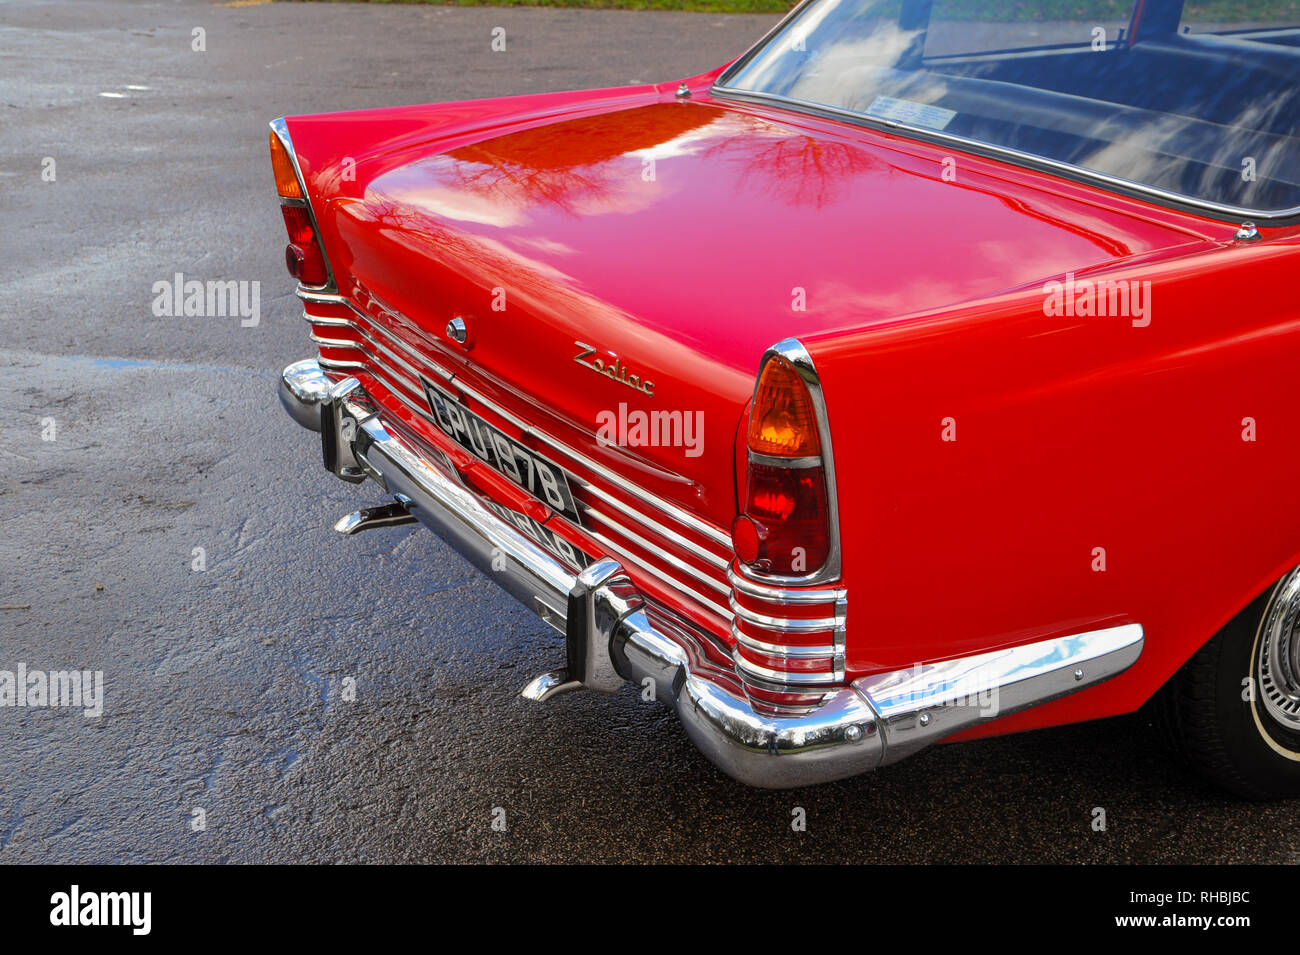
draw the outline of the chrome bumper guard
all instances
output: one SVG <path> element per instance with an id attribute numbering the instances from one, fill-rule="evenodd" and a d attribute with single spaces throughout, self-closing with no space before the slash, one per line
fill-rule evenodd
<path id="1" fill-rule="evenodd" d="M 618 562 L 605 556 L 575 576 L 533 541 L 488 510 L 473 494 L 388 429 L 354 378 L 333 384 L 311 358 L 286 367 L 280 383 L 280 399 L 295 421 L 321 433 L 325 466 L 339 477 L 356 483 L 369 477 L 470 562 L 566 635 L 567 669 L 537 677 L 523 694 L 539 701 L 569 689 L 585 688 L 612 692 L 628 681 L 654 687 L 656 697 L 672 706 L 694 744 L 724 772 L 743 783 L 766 788 L 791 788 L 846 778 L 898 760 L 964 728 L 1094 685 L 1123 671 L 1138 659 L 1144 642 L 1141 625 L 1128 624 L 862 678 L 829 693 L 814 711 L 778 717 L 758 711 L 743 694 L 709 676 L 718 666 L 706 660 L 704 637 L 655 620 Z"/>

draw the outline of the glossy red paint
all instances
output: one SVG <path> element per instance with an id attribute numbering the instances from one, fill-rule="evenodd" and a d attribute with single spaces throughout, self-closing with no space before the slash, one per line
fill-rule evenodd
<path id="1" fill-rule="evenodd" d="M 536 421 L 628 479 L 726 530 L 737 516 L 736 453 L 761 354 L 777 340 L 797 336 L 812 353 L 825 386 L 835 454 L 848 617 L 849 678 L 1129 620 L 1145 625 L 1148 640 L 1140 663 L 1112 682 L 983 727 L 993 733 L 1114 714 L 1136 708 L 1236 611 L 1300 559 L 1300 510 L 1285 506 L 1300 475 L 1300 425 L 1292 408 L 1300 319 L 1292 287 L 1300 252 L 1300 230 L 1273 230 L 1252 246 L 1233 243 L 1235 227 L 1039 172 L 832 120 L 710 96 L 713 73 L 692 79 L 686 102 L 667 85 L 289 118 L 287 122 L 341 293 L 381 302 L 403 319 L 394 332 L 447 367 L 462 369 L 489 396 L 527 403 Z M 681 447 L 608 448 L 592 441 L 597 414 L 626 404 L 629 409 L 703 411 L 703 453 L 688 457 Z M 1046 316 L 1044 284 L 1067 276 L 1150 282 L 1150 321 Z M 584 346 L 653 388 L 653 395 L 591 372 L 578 358 Z M 452 316 L 467 318 L 474 336 L 468 353 L 443 334 Z M 1242 441 L 1244 417 L 1257 421 L 1258 441 Z M 1093 571 L 1094 548 L 1105 548 L 1106 571 Z M 945 160 L 957 159 L 957 181 L 945 181 Z"/>

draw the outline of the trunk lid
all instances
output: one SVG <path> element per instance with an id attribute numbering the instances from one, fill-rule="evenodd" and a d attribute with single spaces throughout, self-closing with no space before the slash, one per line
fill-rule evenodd
<path id="1" fill-rule="evenodd" d="M 357 162 L 355 181 L 317 175 L 311 189 L 343 294 L 374 304 L 438 359 L 514 412 L 562 435 L 596 460 L 724 529 L 734 514 L 733 454 L 737 430 L 763 351 L 778 340 L 862 327 L 1042 282 L 1070 271 L 1082 274 L 1199 240 L 1192 221 L 1116 197 L 1107 208 L 1087 200 L 1084 188 L 1042 189 L 1056 180 L 964 156 L 956 182 L 945 181 L 938 149 L 861 130 L 704 98 L 679 103 L 643 96 L 595 111 L 455 137 L 443 148 L 385 143 L 372 160 Z M 466 321 L 469 349 L 453 344 L 444 330 L 454 316 Z M 294 128 L 295 141 L 311 138 L 306 125 Z"/>

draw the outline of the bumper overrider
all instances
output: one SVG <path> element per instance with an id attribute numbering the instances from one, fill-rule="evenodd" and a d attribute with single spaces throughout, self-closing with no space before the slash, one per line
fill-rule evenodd
<path id="1" fill-rule="evenodd" d="M 332 383 L 314 359 L 292 364 L 282 373 L 279 398 L 300 425 L 320 432 L 325 468 L 351 483 L 374 479 L 395 503 L 346 517 L 336 526 L 344 533 L 417 519 L 525 605 L 566 634 L 567 667 L 535 678 L 522 693 L 539 701 L 568 690 L 582 688 L 613 692 L 629 681 L 643 686 L 652 680 L 656 698 L 672 706 L 694 744 L 725 773 L 745 783 L 766 788 L 789 788 L 841 779 L 892 763 L 966 727 L 1071 693 L 1119 674 L 1138 659 L 1144 642 L 1141 625 L 1127 624 L 861 678 L 828 693 L 819 706 L 796 715 L 774 716 L 758 710 L 706 653 L 706 638 L 650 610 L 617 560 L 602 556 L 576 576 L 532 540 L 489 509 L 449 472 L 450 462 L 432 461 L 391 430 L 355 378 Z"/>

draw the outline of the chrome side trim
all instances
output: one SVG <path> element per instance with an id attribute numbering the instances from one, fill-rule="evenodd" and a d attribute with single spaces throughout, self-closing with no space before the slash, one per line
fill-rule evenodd
<path id="1" fill-rule="evenodd" d="M 352 319 L 314 315 L 304 310 L 303 319 L 313 326 L 348 328 L 358 333 L 369 342 L 385 350 L 386 354 L 397 356 L 392 350 L 378 341 L 371 332 L 376 333 L 401 350 L 408 359 L 419 362 L 423 360 L 418 352 L 413 351 L 412 347 L 380 324 L 367 319 L 368 325 L 362 325 Z M 445 382 L 450 382 L 454 375 L 436 366 L 430 365 L 430 371 Z M 417 383 L 422 372 L 407 361 L 403 361 L 403 366 L 411 370 Z M 357 347 L 357 343 L 350 343 L 353 347 Z"/>
<path id="2" fill-rule="evenodd" d="M 390 333 L 346 298 L 338 297 L 338 301 L 330 300 L 328 304 L 345 304 L 374 330 L 405 351 L 408 357 L 424 365 L 455 388 L 482 404 L 559 455 L 566 457 L 608 481 L 639 501 L 718 544 L 730 552 L 731 542 L 729 534 L 633 484 L 607 468 L 568 446 L 548 433 L 514 414 L 441 366 L 435 359 L 411 351 L 411 346 Z M 608 494 L 566 470 L 572 480 L 606 500 L 613 500 Z M 328 325 L 347 320 L 333 318 L 322 319 L 303 313 L 308 322 Z M 351 321 L 348 326 L 364 335 L 365 329 Z M 629 506 L 619 500 L 616 505 L 626 510 Z M 649 521 L 643 516 L 637 515 L 640 519 Z"/>
<path id="3" fill-rule="evenodd" d="M 933 741 L 979 722 L 1053 700 L 1121 672 L 1138 660 L 1144 644 L 1144 630 L 1139 624 L 1128 624 L 960 658 L 918 665 L 910 669 L 863 677 L 852 685 L 871 700 L 888 741 L 883 763 L 899 761 Z M 983 700 L 993 700 L 995 711 L 980 719 L 971 717 L 970 709 L 983 709 Z"/>
<path id="4" fill-rule="evenodd" d="M 723 595 L 729 595 L 730 589 L 726 584 L 708 575 L 627 527 L 592 506 L 579 507 L 584 515 L 590 515 L 613 530 L 654 554 Z M 718 559 L 713 555 L 707 555 L 705 559 L 721 570 L 723 565 L 717 563 Z"/>
<path id="5" fill-rule="evenodd" d="M 616 562 L 605 557 L 575 576 L 542 548 L 483 506 L 475 497 L 385 426 L 376 408 L 354 381 L 341 381 L 323 401 L 311 383 L 320 371 L 301 361 L 284 370 L 281 394 L 301 399 L 302 407 L 289 409 L 295 420 L 330 419 L 328 433 L 340 435 L 347 445 L 333 450 L 335 459 L 361 462 L 366 473 L 458 552 L 545 621 L 564 629 L 570 666 L 531 684 L 535 698 L 546 698 L 578 686 L 610 691 L 626 680 L 644 686 L 650 680 L 658 698 L 673 708 L 692 741 L 723 771 L 746 784 L 771 788 L 790 788 L 841 779 L 891 763 L 953 732 L 1099 683 L 1131 666 L 1143 649 L 1142 627 L 1132 624 L 860 678 L 846 687 L 830 688 L 820 702 L 792 715 L 772 715 L 756 710 L 729 672 L 711 658 L 709 635 L 656 619 Z M 996 691 L 996 707 L 968 705 L 968 699 L 987 700 L 981 691 Z"/>
<path id="6" fill-rule="evenodd" d="M 341 295 L 336 292 L 329 292 L 319 291 L 300 284 L 295 290 L 295 294 L 305 302 L 316 302 L 324 304 L 347 304 L 347 300 Z"/>
<path id="7" fill-rule="evenodd" d="M 287 125 L 286 118 L 282 117 L 271 121 L 269 125 L 274 134 L 279 138 L 291 161 L 317 241 L 327 273 L 326 283 L 320 287 L 301 286 L 304 290 L 319 294 L 330 294 L 337 293 L 338 289 L 323 239 L 323 234 L 319 226 L 295 149 Z"/>
<path id="8" fill-rule="evenodd" d="M 772 644 L 757 640 L 747 635 L 733 627 L 733 634 L 738 642 L 753 650 L 770 656 L 796 659 L 807 658 L 830 658 L 838 651 L 834 645 L 822 646 L 803 646 L 779 644 Z"/>
<path id="9" fill-rule="evenodd" d="M 740 604 L 732 597 L 729 601 L 731 608 L 737 617 L 757 626 L 773 630 L 798 633 L 830 631 L 844 628 L 846 620 L 841 616 L 822 618 L 797 618 L 775 617 L 759 613 Z"/>
<path id="10" fill-rule="evenodd" d="M 581 530 L 589 537 L 613 551 L 621 553 L 625 559 L 664 584 L 695 601 L 729 623 L 733 615 L 724 604 L 713 598 L 706 596 L 684 582 L 667 574 L 659 567 L 631 553 L 594 528 L 584 526 Z M 722 595 L 729 593 L 724 585 L 614 521 L 588 507 L 583 513 L 591 513 L 620 534 L 637 543 L 654 557 L 672 565 Z M 405 405 L 411 413 L 437 427 L 427 409 L 395 387 L 404 381 L 357 344 L 349 342 L 348 346 L 360 351 L 395 379 L 389 383 L 389 392 Z M 319 366 L 340 372 L 371 371 L 371 367 L 361 362 L 341 361 L 322 357 L 316 360 Z"/>
<path id="11" fill-rule="evenodd" d="M 844 588 L 800 589 L 788 589 L 759 583 L 740 576 L 735 572 L 734 565 L 727 568 L 727 578 L 732 587 L 737 591 L 752 597 L 776 603 L 795 604 L 814 604 L 835 602 L 844 599 L 847 592 Z"/>
<path id="12" fill-rule="evenodd" d="M 316 321 L 312 324 L 328 327 L 349 327 L 375 348 L 381 351 L 385 356 L 398 364 L 410 374 L 414 382 L 419 382 L 419 371 L 390 349 L 374 339 L 366 330 L 344 320 L 337 320 L 338 324 L 328 321 Z M 344 339 L 330 339 L 320 335 L 313 330 L 309 335 L 310 339 L 318 344 L 336 348 L 360 348 L 359 343 Z"/>
<path id="13" fill-rule="evenodd" d="M 811 688 L 822 687 L 831 687 L 843 682 L 843 676 L 835 671 L 776 670 L 759 665 L 737 653 L 732 656 L 738 673 L 742 675 L 746 682 L 768 690 L 779 692 L 797 692 Z"/>
<path id="14" fill-rule="evenodd" d="M 704 561 L 722 570 L 730 566 L 730 560 L 705 549 L 691 540 L 684 538 L 679 531 L 672 530 L 643 514 L 597 486 L 570 474 L 570 478 L 582 489 L 631 518 L 642 523 L 651 529 L 674 541 L 677 545 L 691 552 Z M 590 510 L 590 505 L 585 506 Z"/>

